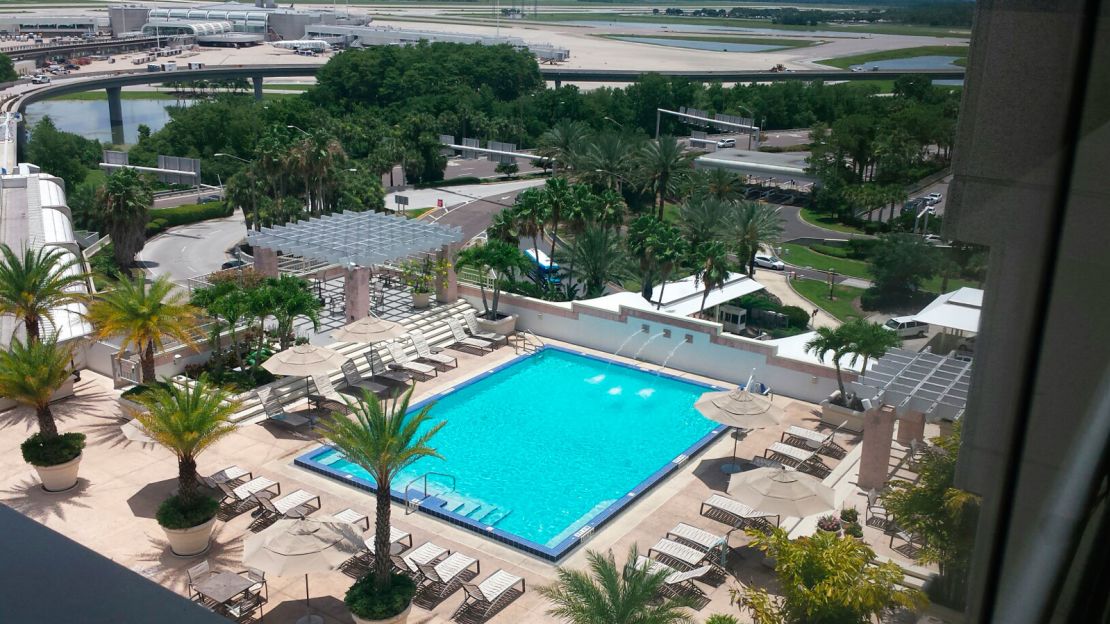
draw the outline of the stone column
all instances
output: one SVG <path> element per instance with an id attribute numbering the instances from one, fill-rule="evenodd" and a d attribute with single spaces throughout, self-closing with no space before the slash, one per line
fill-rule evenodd
<path id="1" fill-rule="evenodd" d="M 912 440 L 916 440 L 920 443 L 924 443 L 925 414 L 918 410 L 908 409 L 898 415 L 898 425 L 897 440 L 901 445 L 909 447 Z"/>
<path id="2" fill-rule="evenodd" d="M 437 277 L 435 287 L 436 297 L 436 301 L 440 303 L 453 303 L 458 299 L 457 276 L 454 269 L 454 260 L 457 256 L 458 250 L 458 244 L 445 245 L 437 252 L 436 261 L 447 261 L 451 264 L 447 270 L 445 275 Z"/>
<path id="3" fill-rule="evenodd" d="M 368 316 L 370 309 L 370 294 L 369 289 L 370 271 L 368 267 L 353 266 L 348 268 L 345 276 L 344 285 L 345 308 L 346 322 L 352 322 Z"/>
<path id="4" fill-rule="evenodd" d="M 277 255 L 275 250 L 269 248 L 253 247 L 254 270 L 263 276 L 275 278 L 279 276 L 278 261 Z"/>
<path id="5" fill-rule="evenodd" d="M 106 89 L 108 100 L 110 125 L 112 140 L 113 144 L 123 144 L 125 140 L 123 130 L 123 117 L 122 106 L 121 87 L 107 87 Z"/>
<path id="6" fill-rule="evenodd" d="M 895 410 L 885 404 L 880 407 L 868 410 L 864 415 L 864 423 L 859 473 L 857 485 L 862 490 L 883 489 L 888 479 L 890 468 L 890 452 L 894 434 Z"/>

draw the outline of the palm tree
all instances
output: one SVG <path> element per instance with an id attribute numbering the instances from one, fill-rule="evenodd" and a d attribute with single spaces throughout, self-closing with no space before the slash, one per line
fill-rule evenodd
<path id="1" fill-rule="evenodd" d="M 607 189 L 598 195 L 596 211 L 596 222 L 600 225 L 611 227 L 614 231 L 618 231 L 623 224 L 627 207 L 623 198 L 618 191 Z"/>
<path id="2" fill-rule="evenodd" d="M 693 622 L 692 617 L 682 610 L 691 604 L 687 598 L 669 598 L 659 601 L 657 597 L 666 579 L 667 571 L 652 572 L 649 567 L 637 565 L 638 549 L 634 546 L 629 550 L 628 561 L 623 567 L 618 567 L 611 552 L 604 554 L 594 551 L 587 551 L 589 572 L 557 568 L 557 581 L 551 585 L 538 588 L 537 592 L 555 604 L 547 613 L 573 624 L 675 624 Z"/>
<path id="3" fill-rule="evenodd" d="M 546 207 L 546 213 L 552 222 L 551 243 L 549 257 L 554 258 L 558 234 L 559 223 L 563 212 L 574 201 L 575 197 L 570 186 L 565 178 L 552 178 L 547 180 L 542 192 L 542 201 Z"/>
<path id="4" fill-rule="evenodd" d="M 508 207 L 493 215 L 491 222 L 486 231 L 489 239 L 494 240 L 498 240 L 509 243 L 517 243 L 523 234 L 521 219 L 519 212 L 518 206 Z"/>
<path id="5" fill-rule="evenodd" d="M 145 230 L 149 217 L 149 209 L 153 204 L 153 194 L 149 183 L 138 171 L 131 169 L 121 169 L 109 176 L 104 186 L 100 188 L 97 194 L 97 208 L 98 216 L 112 240 L 115 260 L 121 268 L 127 268 L 134 264 L 136 254 L 141 251 L 145 243 Z"/>
<path id="6" fill-rule="evenodd" d="M 375 558 L 373 571 L 376 589 L 380 592 L 388 590 L 391 583 L 391 562 L 387 554 L 390 549 L 391 482 L 398 473 L 423 457 L 443 458 L 428 444 L 446 423 L 430 424 L 429 413 L 434 404 L 428 404 L 414 414 L 407 414 L 413 387 L 404 394 L 394 398 L 389 404 L 364 390 L 358 399 L 347 403 L 351 410 L 349 417 L 333 418 L 325 428 L 325 434 L 332 445 L 343 453 L 347 460 L 360 466 L 374 478 L 376 499 L 375 552 L 379 554 Z"/>
<path id="7" fill-rule="evenodd" d="M 174 290 L 174 285 L 163 275 L 149 284 L 141 277 L 120 280 L 114 289 L 103 294 L 90 306 L 88 316 L 95 328 L 94 334 L 98 340 L 117 335 L 122 338 L 120 353 L 132 347 L 139 353 L 143 383 L 155 381 L 155 354 L 163 348 L 165 339 L 173 339 L 189 346 L 194 346 L 194 336 L 198 324 L 199 310 L 188 304 L 184 292 Z"/>
<path id="8" fill-rule="evenodd" d="M 226 390 L 209 383 L 207 377 L 203 375 L 198 380 L 184 387 L 171 383 L 154 385 L 136 399 L 149 410 L 136 414 L 135 418 L 143 427 L 151 438 L 172 452 L 178 460 L 178 482 L 177 501 L 180 509 L 191 509 L 200 499 L 196 466 L 197 456 L 236 429 L 229 419 L 240 407 Z"/>
<path id="9" fill-rule="evenodd" d="M 520 235 L 532 237 L 533 249 L 538 250 L 538 237 L 548 218 L 548 206 L 543 197 L 543 190 L 532 188 L 522 192 L 518 195 L 514 204 L 514 216 L 516 217 Z"/>
<path id="10" fill-rule="evenodd" d="M 660 290 L 659 301 L 655 303 L 659 309 L 663 304 L 666 284 L 668 279 L 688 255 L 687 243 L 675 227 L 663 224 L 656 241 L 658 246 L 655 253 L 658 264 L 660 283 Z"/>
<path id="11" fill-rule="evenodd" d="M 740 201 L 743 197 L 743 184 L 740 175 L 726 169 L 714 168 L 695 170 L 687 181 L 687 194 L 694 196 L 700 195 L 722 201 L 729 202 Z"/>
<path id="12" fill-rule="evenodd" d="M 479 283 L 484 308 L 483 317 L 490 320 L 497 320 L 500 292 L 503 285 L 515 272 L 528 270 L 532 265 L 516 245 L 497 240 L 490 240 L 484 244 L 468 247 L 460 252 L 455 263 L 456 271 L 468 267 L 476 269 L 483 279 L 491 272 L 493 273 L 493 290 L 491 303 L 487 303 L 485 280 L 481 279 Z"/>
<path id="13" fill-rule="evenodd" d="M 731 271 L 731 265 L 726 247 L 721 241 L 705 242 L 698 250 L 698 265 L 696 277 L 704 286 L 704 292 L 700 308 L 700 312 L 704 315 L 707 298 L 712 290 L 722 288 Z"/>
<path id="14" fill-rule="evenodd" d="M 727 239 L 738 221 L 738 210 L 735 204 L 709 196 L 702 195 L 689 198 L 679 206 L 680 220 L 680 226 L 686 238 L 691 244 L 696 246 L 707 242 Z"/>
<path id="15" fill-rule="evenodd" d="M 565 171 L 575 168 L 575 161 L 589 137 L 590 131 L 588 126 L 581 122 L 563 119 L 539 137 L 537 155 L 555 160 L 553 171 L 557 173 L 560 167 Z"/>
<path id="16" fill-rule="evenodd" d="M 751 202 L 747 202 L 739 205 L 736 215 L 736 221 L 733 230 L 733 238 L 737 245 L 737 255 L 746 262 L 749 276 L 753 276 L 755 268 L 755 256 L 763 246 L 772 246 L 778 242 L 783 230 L 782 218 L 779 213 L 779 208 L 770 205 Z"/>
<path id="17" fill-rule="evenodd" d="M 685 152 L 680 142 L 672 136 L 662 136 L 658 140 L 645 143 L 636 157 L 638 171 L 645 187 L 651 190 L 658 199 L 658 218 L 662 219 L 666 199 L 675 193 L 689 169 L 694 154 Z"/>
<path id="18" fill-rule="evenodd" d="M 8 350 L 0 352 L 0 395 L 32 408 L 35 412 L 40 436 L 44 441 L 58 437 L 58 431 L 50 406 L 50 398 L 66 381 L 73 372 L 71 366 L 73 354 L 71 346 L 59 345 L 53 337 L 44 341 L 23 342 L 14 338 Z"/>
<path id="19" fill-rule="evenodd" d="M 319 317 L 318 313 L 322 306 L 319 299 L 311 292 L 308 282 L 301 278 L 290 275 L 284 275 L 276 279 L 268 279 L 264 287 L 269 305 L 269 313 L 277 322 L 277 329 L 279 337 L 279 346 L 281 350 L 288 348 L 293 337 L 293 325 L 297 318 L 304 317 L 311 321 L 314 329 L 319 329 Z"/>
<path id="20" fill-rule="evenodd" d="M 228 179 L 226 183 L 226 199 L 234 206 L 243 210 L 247 227 L 257 231 L 261 230 L 260 206 L 263 202 L 265 190 L 264 178 L 256 170 L 256 165 L 245 167 Z"/>
<path id="21" fill-rule="evenodd" d="M 843 381 L 840 362 L 842 357 L 852 352 L 853 346 L 852 336 L 841 327 L 837 328 L 820 327 L 815 330 L 816 335 L 804 345 L 806 353 L 812 352 L 823 363 L 827 354 L 832 353 L 832 363 L 836 372 L 838 386 L 841 399 L 847 406 L 848 399 Z"/>
<path id="22" fill-rule="evenodd" d="M 628 273 L 628 259 L 619 232 L 599 225 L 589 225 L 584 231 L 574 238 L 570 253 L 572 272 L 575 279 L 585 285 L 585 297 L 589 298 L 601 296 L 604 292 L 606 283 L 623 279 Z"/>
<path id="23" fill-rule="evenodd" d="M 622 182 L 628 178 L 632 168 L 635 145 L 624 134 L 613 132 L 601 132 L 581 150 L 579 178 L 596 187 L 603 187 L 610 190 L 615 190 L 619 193 L 622 187 Z"/>
<path id="24" fill-rule="evenodd" d="M 45 247 L 35 250 L 26 247 L 20 256 L 4 243 L 0 248 L 0 314 L 9 314 L 23 321 L 28 343 L 38 341 L 41 332 L 43 319 L 51 320 L 51 311 L 65 305 L 85 300 L 85 295 L 73 288 L 85 282 L 79 259 L 56 247 Z"/>
<path id="25" fill-rule="evenodd" d="M 853 354 L 851 362 L 854 366 L 858 356 L 863 356 L 862 369 L 862 374 L 866 375 L 869 359 L 882 357 L 889 349 L 901 346 L 902 341 L 896 332 L 887 329 L 881 325 L 869 322 L 863 319 L 855 319 L 841 327 L 852 336 L 853 343 L 852 350 Z"/>

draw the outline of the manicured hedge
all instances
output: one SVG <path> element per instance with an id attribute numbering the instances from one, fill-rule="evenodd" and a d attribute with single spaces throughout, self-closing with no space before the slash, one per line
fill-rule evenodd
<path id="1" fill-rule="evenodd" d="M 210 219 L 230 216 L 233 212 L 229 204 L 222 202 L 208 202 L 201 204 L 188 204 L 171 208 L 159 209 L 154 209 L 150 211 L 151 220 L 147 224 L 146 233 L 149 238 L 171 227 L 195 223 Z"/>
<path id="2" fill-rule="evenodd" d="M 480 178 L 472 176 L 465 176 L 444 180 L 440 180 L 427 183 L 419 183 L 414 185 L 415 189 L 434 188 L 438 188 L 463 185 L 479 184 L 483 182 Z"/>

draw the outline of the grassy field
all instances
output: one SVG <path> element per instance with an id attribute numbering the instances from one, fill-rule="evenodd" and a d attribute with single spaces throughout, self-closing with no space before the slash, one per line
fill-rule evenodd
<path id="1" fill-rule="evenodd" d="M 305 84 L 274 84 L 264 83 L 264 90 L 295 91 L 302 92 L 310 89 L 315 85 Z"/>
<path id="2" fill-rule="evenodd" d="M 624 35 L 602 34 L 597 36 L 609 39 L 626 41 L 630 39 L 651 39 L 656 40 L 661 39 L 681 41 L 693 41 L 719 43 L 743 44 L 767 46 L 774 46 L 785 49 L 806 47 L 815 45 L 816 41 L 811 40 L 749 37 L 723 36 L 670 35 Z M 665 45 L 649 41 L 641 42 L 653 45 Z"/>
<path id="3" fill-rule="evenodd" d="M 646 14 L 607 13 L 541 13 L 534 17 L 528 15 L 527 20 L 555 22 L 582 21 L 626 22 L 727 26 L 741 28 L 761 28 L 778 30 L 803 32 L 822 31 L 945 37 L 970 37 L 970 31 L 935 27 L 887 24 L 875 24 L 863 26 L 848 26 L 828 24 L 819 24 L 815 26 L 777 24 L 764 20 L 700 17 L 673 16 Z"/>
<path id="4" fill-rule="evenodd" d="M 924 56 L 956 56 L 960 58 L 955 63 L 966 62 L 966 57 L 968 53 L 968 46 L 925 46 L 883 51 L 816 61 L 819 63 L 843 69 L 847 69 L 852 66 L 877 61 L 903 59 Z"/>
<path id="5" fill-rule="evenodd" d="M 799 267 L 808 267 L 819 270 L 832 269 L 842 275 L 864 279 L 870 279 L 866 263 L 856 260 L 831 256 L 817 252 L 803 245 L 785 242 L 782 246 L 784 250 L 782 257 L 784 261 Z"/>
<path id="6" fill-rule="evenodd" d="M 815 226 L 839 232 L 858 234 L 863 234 L 862 230 L 854 227 L 837 222 L 834 218 L 828 215 L 817 213 L 808 208 L 803 207 L 800 212 L 801 219 Z"/>
<path id="7" fill-rule="evenodd" d="M 862 289 L 838 285 L 834 287 L 835 300 L 828 299 L 828 284 L 820 280 L 799 279 L 791 282 L 792 286 L 800 295 L 842 321 L 848 321 L 854 318 L 862 318 L 866 316 L 857 308 L 859 297 L 864 291 Z"/>

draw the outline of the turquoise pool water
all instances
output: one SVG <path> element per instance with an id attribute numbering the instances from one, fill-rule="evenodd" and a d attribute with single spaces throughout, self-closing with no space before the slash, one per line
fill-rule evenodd
<path id="1" fill-rule="evenodd" d="M 549 347 L 440 397 L 431 409 L 432 421 L 447 423 L 432 442 L 444 459 L 422 459 L 405 470 L 392 485 L 400 493 L 412 479 L 431 471 L 452 475 L 455 479 L 453 492 L 448 478 L 435 478 L 433 488 L 446 503 L 443 507 L 481 525 L 488 525 L 550 549 L 564 540 L 712 432 L 717 425 L 694 410 L 693 403 L 707 387 Z M 368 474 L 329 448 L 310 457 L 312 462 L 372 482 Z"/>

